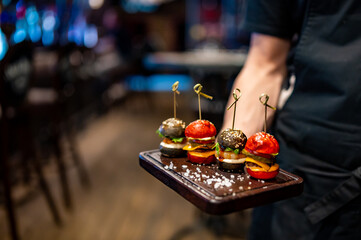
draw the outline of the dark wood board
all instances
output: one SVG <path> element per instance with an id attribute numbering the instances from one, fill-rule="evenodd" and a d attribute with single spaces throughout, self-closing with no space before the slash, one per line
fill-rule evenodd
<path id="1" fill-rule="evenodd" d="M 169 158 L 162 156 L 158 150 L 143 151 L 139 155 L 139 160 L 140 166 L 166 185 L 203 211 L 212 214 L 226 214 L 270 203 L 297 196 L 301 194 L 303 190 L 303 179 L 293 174 L 287 172 L 281 169 L 276 178 L 269 180 L 258 180 L 251 177 L 246 173 L 232 173 L 221 171 L 216 164 L 204 165 L 194 164 L 188 161 L 186 157 L 182 158 Z"/>

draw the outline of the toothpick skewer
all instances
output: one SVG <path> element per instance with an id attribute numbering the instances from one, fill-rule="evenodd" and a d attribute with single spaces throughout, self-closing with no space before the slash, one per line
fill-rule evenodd
<path id="1" fill-rule="evenodd" d="M 177 107 L 176 99 L 176 95 L 181 93 L 178 91 L 179 81 L 176 81 L 172 86 L 172 90 L 174 94 L 173 93 L 174 97 L 174 118 L 176 118 L 176 105 Z"/>
<path id="2" fill-rule="evenodd" d="M 242 94 L 240 90 L 241 89 L 236 88 L 233 92 L 233 98 L 236 100 L 226 109 L 228 110 L 234 105 L 233 121 L 232 124 L 232 130 L 234 130 L 234 126 L 236 113 L 236 106 L 237 102 L 240 98 Z M 238 97 L 236 91 L 240 92 L 239 93 L 239 95 Z"/>
<path id="3" fill-rule="evenodd" d="M 200 96 L 201 95 L 206 98 L 210 99 L 211 101 L 213 98 L 213 97 L 203 93 L 201 91 L 203 87 L 202 85 L 198 83 L 198 84 L 195 85 L 193 89 L 194 89 L 194 90 L 198 96 L 199 113 L 199 120 L 201 120 L 201 111 Z"/>
<path id="4" fill-rule="evenodd" d="M 268 104 L 269 96 L 266 94 L 264 93 L 260 95 L 259 100 L 265 107 L 265 115 L 264 128 L 264 132 L 267 132 L 267 107 L 272 108 L 270 109 L 276 110 L 276 108 L 269 105 Z M 264 101 L 262 100 L 264 97 Z"/>

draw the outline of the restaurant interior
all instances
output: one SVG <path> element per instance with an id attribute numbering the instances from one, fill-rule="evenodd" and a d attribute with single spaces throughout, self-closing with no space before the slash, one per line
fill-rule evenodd
<path id="1" fill-rule="evenodd" d="M 202 211 L 139 166 L 139 153 L 158 148 L 161 139 L 156 132 L 162 121 L 175 115 L 172 86 L 178 80 L 177 116 L 188 124 L 198 118 L 199 110 L 197 95 L 192 88 L 199 82 L 203 87 L 203 92 L 212 96 L 213 100 L 201 99 L 202 117 L 214 123 L 217 129 L 221 129 L 223 116 L 234 79 L 241 69 L 247 56 L 249 34 L 241 30 L 244 7 L 244 0 L 17 0 L 0 0 L 0 148 L 1 154 L 0 177 L 0 240 L 117 240 L 140 239 L 145 240 L 172 239 L 246 239 L 252 208 L 228 214 L 214 215 Z"/>

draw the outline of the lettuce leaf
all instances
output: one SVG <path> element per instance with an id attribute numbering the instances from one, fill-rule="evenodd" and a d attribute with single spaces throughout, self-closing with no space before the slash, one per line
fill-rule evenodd
<path id="1" fill-rule="evenodd" d="M 230 152 L 234 152 L 235 154 L 239 154 L 240 152 L 240 150 L 238 149 L 234 149 L 227 147 L 224 151 Z"/>
<path id="2" fill-rule="evenodd" d="M 214 149 L 215 147 L 217 155 L 221 154 L 220 153 L 220 147 L 218 142 L 217 142 L 212 149 Z"/>
<path id="3" fill-rule="evenodd" d="M 180 143 L 183 142 L 184 138 L 185 137 L 182 137 L 178 138 L 171 138 L 172 141 L 176 143 Z"/>
<path id="4" fill-rule="evenodd" d="M 164 138 L 166 137 L 158 130 L 160 129 L 157 129 L 156 132 L 159 136 L 159 137 Z"/>
<path id="5" fill-rule="evenodd" d="M 183 141 L 185 137 L 174 138 L 170 138 L 163 135 L 159 130 L 158 128 L 156 131 L 156 133 L 160 136 L 158 137 L 164 138 L 168 138 L 172 140 L 172 141 L 176 143 L 180 143 L 183 142 Z"/>

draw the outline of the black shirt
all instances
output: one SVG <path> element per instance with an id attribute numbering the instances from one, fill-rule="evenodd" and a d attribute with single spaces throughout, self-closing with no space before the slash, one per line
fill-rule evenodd
<path id="1" fill-rule="evenodd" d="M 282 168 L 300 175 L 304 180 L 304 192 L 301 197 L 278 203 L 268 209 L 268 213 L 256 211 L 253 222 L 262 225 L 265 233 L 264 238 L 271 236 L 275 239 L 337 239 L 337 235 L 343 239 L 355 239 L 360 236 L 361 222 L 361 200 L 359 196 L 361 191 L 360 171 L 361 159 L 361 1 L 357 0 L 304 0 L 249 0 L 247 4 L 247 12 L 244 26 L 246 30 L 289 39 L 298 34 L 294 52 L 293 63 L 296 80 L 294 91 L 282 109 L 277 112 L 274 125 L 274 133 L 281 146 L 277 160 Z M 340 205 L 340 196 L 344 191 L 337 188 L 352 179 L 356 180 L 348 183 L 350 197 Z M 311 219 L 307 212 L 312 204 L 322 209 L 321 215 Z M 256 228 L 250 232 L 260 234 Z M 254 239 L 263 239 L 254 235 Z"/>

